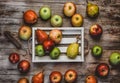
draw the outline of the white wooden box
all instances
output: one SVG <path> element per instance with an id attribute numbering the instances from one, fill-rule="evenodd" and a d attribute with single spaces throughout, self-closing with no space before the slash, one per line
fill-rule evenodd
<path id="1" fill-rule="evenodd" d="M 35 55 L 35 46 L 37 43 L 35 35 L 35 30 L 40 29 L 48 33 L 49 35 L 49 33 L 52 29 L 56 29 L 55 28 L 47 27 L 33 27 L 32 30 L 32 62 L 83 62 L 84 60 L 84 28 L 82 27 L 75 27 L 77 28 L 73 27 L 66 27 L 56 28 L 62 31 L 63 36 L 62 40 L 59 45 L 56 46 L 61 50 L 61 54 L 59 58 L 59 59 L 54 60 L 49 57 L 51 56 L 47 55 L 44 55 L 46 56 L 40 57 Z M 79 50 L 79 55 L 76 55 L 78 56 L 74 59 L 71 59 L 67 57 L 66 52 L 66 48 L 67 50 L 68 45 L 74 42 L 76 42 L 76 36 L 78 36 L 79 34 L 80 38 L 80 39 L 78 43 L 80 44 L 79 47 L 80 45 Z"/>

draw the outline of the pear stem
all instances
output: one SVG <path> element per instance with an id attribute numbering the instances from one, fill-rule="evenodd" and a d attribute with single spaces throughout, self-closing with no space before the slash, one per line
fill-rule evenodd
<path id="1" fill-rule="evenodd" d="M 77 35 L 76 38 L 76 42 L 77 44 L 80 39 L 80 36 Z"/>
<path id="2" fill-rule="evenodd" d="M 86 0 L 87 5 L 88 4 L 88 0 Z"/>
<path id="3" fill-rule="evenodd" d="M 43 70 L 40 72 L 44 73 L 45 71 L 45 69 L 41 69 Z"/>

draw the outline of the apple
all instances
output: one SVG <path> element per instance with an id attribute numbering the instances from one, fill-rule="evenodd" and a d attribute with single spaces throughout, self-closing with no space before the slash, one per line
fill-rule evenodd
<path id="1" fill-rule="evenodd" d="M 19 54 L 17 53 L 11 53 L 9 56 L 9 61 L 14 64 L 18 62 L 19 62 L 20 58 Z"/>
<path id="2" fill-rule="evenodd" d="M 52 16 L 50 21 L 52 26 L 55 27 L 61 27 L 63 22 L 62 17 L 59 15 L 54 15 Z"/>
<path id="3" fill-rule="evenodd" d="M 98 83 L 97 78 L 93 75 L 88 75 L 85 80 L 85 83 Z"/>
<path id="4" fill-rule="evenodd" d="M 47 53 L 48 53 L 54 48 L 55 44 L 52 40 L 48 39 L 49 40 L 45 40 L 43 43 L 43 47 L 46 52 Z"/>
<path id="5" fill-rule="evenodd" d="M 37 13 L 36 15 L 35 11 L 31 10 L 28 10 L 24 12 L 23 17 L 25 23 L 29 24 L 33 24 L 37 22 L 38 18 Z"/>
<path id="6" fill-rule="evenodd" d="M 68 2 L 64 4 L 63 11 L 64 15 L 68 17 L 71 17 L 75 14 L 76 10 L 76 5 L 75 4 L 71 2 Z"/>
<path id="7" fill-rule="evenodd" d="M 29 40 L 29 38 L 30 38 L 32 34 L 32 30 L 31 27 L 24 25 L 20 27 L 18 34 L 19 38 L 23 40 Z"/>
<path id="8" fill-rule="evenodd" d="M 103 50 L 101 46 L 96 45 L 94 46 L 93 46 L 91 51 L 93 56 L 96 57 L 101 57 Z"/>
<path id="9" fill-rule="evenodd" d="M 62 31 L 61 31 L 57 29 L 54 29 L 50 31 L 49 36 L 51 40 L 52 40 L 57 44 L 59 44 L 61 42 L 62 38 Z"/>
<path id="10" fill-rule="evenodd" d="M 64 78 L 67 83 L 75 83 L 75 82 L 77 79 L 77 72 L 75 70 L 71 69 L 70 69 L 66 71 L 64 75 Z"/>
<path id="11" fill-rule="evenodd" d="M 49 7 L 45 6 L 43 6 L 39 11 L 39 13 L 40 17 L 44 20 L 48 20 L 51 16 L 51 9 Z"/>
<path id="12" fill-rule="evenodd" d="M 71 20 L 72 26 L 77 27 L 78 27 L 82 26 L 83 22 L 83 16 L 80 14 L 75 14 L 71 17 L 73 18 Z"/>
<path id="13" fill-rule="evenodd" d="M 35 53 L 37 56 L 41 56 L 40 57 L 45 55 L 45 54 L 44 50 L 43 45 L 36 45 L 35 48 Z"/>
<path id="14" fill-rule="evenodd" d="M 59 48 L 58 47 L 54 47 L 50 53 L 50 58 L 53 59 L 58 59 L 60 55 L 61 52 Z"/>
<path id="15" fill-rule="evenodd" d="M 120 53 L 116 52 L 114 52 L 110 55 L 109 60 L 109 61 L 112 66 L 120 66 Z"/>
<path id="16" fill-rule="evenodd" d="M 29 83 L 29 82 L 27 78 L 20 78 L 17 83 Z"/>
<path id="17" fill-rule="evenodd" d="M 110 69 L 108 65 L 109 64 L 103 63 L 99 63 L 101 64 L 97 65 L 95 72 L 96 75 L 102 78 L 107 77 L 109 73 Z"/>
<path id="18" fill-rule="evenodd" d="M 97 17 L 99 14 L 99 9 L 98 5 L 90 3 L 87 4 L 86 12 L 88 17 L 93 18 Z"/>
<path id="19" fill-rule="evenodd" d="M 101 36 L 103 32 L 102 27 L 100 25 L 96 24 L 95 24 L 91 26 L 89 31 L 89 35 L 90 34 L 92 38 L 97 39 L 99 39 Z"/>
<path id="20" fill-rule="evenodd" d="M 23 73 L 23 74 L 28 72 L 30 69 L 30 62 L 26 60 L 23 60 L 19 62 L 18 66 L 18 70 L 22 73 Z"/>
<path id="21" fill-rule="evenodd" d="M 46 32 L 40 29 L 38 29 L 37 28 L 36 33 L 37 42 L 41 44 L 42 43 L 49 38 L 48 37 L 48 36 Z"/>
<path id="22" fill-rule="evenodd" d="M 58 71 L 54 71 L 52 72 L 51 72 L 50 76 L 49 74 L 50 83 L 60 83 L 62 79 L 62 74 Z"/>

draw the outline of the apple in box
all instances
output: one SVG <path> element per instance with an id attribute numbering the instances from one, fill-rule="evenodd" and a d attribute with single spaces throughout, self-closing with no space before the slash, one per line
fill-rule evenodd
<path id="1" fill-rule="evenodd" d="M 55 44 L 51 39 L 47 39 L 49 40 L 45 40 L 43 43 L 43 47 L 46 53 L 48 53 L 54 48 Z"/>
<path id="2" fill-rule="evenodd" d="M 61 42 L 62 38 L 62 31 L 61 31 L 57 29 L 54 29 L 50 31 L 49 36 L 51 40 L 52 40 L 57 44 L 59 44 Z"/>

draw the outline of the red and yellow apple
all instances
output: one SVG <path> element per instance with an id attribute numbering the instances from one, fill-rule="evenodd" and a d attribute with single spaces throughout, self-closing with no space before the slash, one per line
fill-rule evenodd
<path id="1" fill-rule="evenodd" d="M 25 23 L 29 24 L 33 24 L 37 22 L 38 18 L 37 13 L 36 15 L 35 11 L 31 10 L 28 10 L 24 12 L 23 17 Z"/>
<path id="2" fill-rule="evenodd" d="M 75 83 L 75 82 L 77 79 L 77 72 L 75 70 L 71 69 L 70 69 L 66 71 L 64 75 L 64 78 L 67 83 Z"/>
<path id="3" fill-rule="evenodd" d="M 20 27 L 18 34 L 19 38 L 23 40 L 27 40 L 31 37 L 32 33 L 32 31 L 31 27 L 24 25 Z"/>
<path id="4" fill-rule="evenodd" d="M 18 70 L 22 73 L 27 73 L 30 69 L 30 62 L 26 60 L 23 60 L 19 62 L 18 66 Z"/>
<path id="5" fill-rule="evenodd" d="M 60 83 L 62 79 L 62 74 L 58 71 L 54 71 L 50 73 L 52 74 L 49 75 L 50 82 L 53 83 Z"/>
<path id="6" fill-rule="evenodd" d="M 68 2 L 64 4 L 63 12 L 65 16 L 70 17 L 71 17 L 75 14 L 76 10 L 76 5 L 75 4 L 71 2 Z"/>
<path id="7" fill-rule="evenodd" d="M 102 36 L 103 31 L 101 26 L 97 24 L 95 24 L 91 26 L 89 32 L 91 36 L 92 37 L 97 39 L 100 38 L 101 34 Z"/>
<path id="8" fill-rule="evenodd" d="M 96 68 L 95 73 L 96 75 L 102 78 L 105 77 L 107 77 L 109 73 L 110 69 L 108 65 L 109 64 L 104 63 L 100 63 Z"/>
<path id="9" fill-rule="evenodd" d="M 57 44 L 59 44 L 61 42 L 62 38 L 62 31 L 61 31 L 57 29 L 54 29 L 50 31 L 49 36 L 51 40 L 52 40 Z"/>

